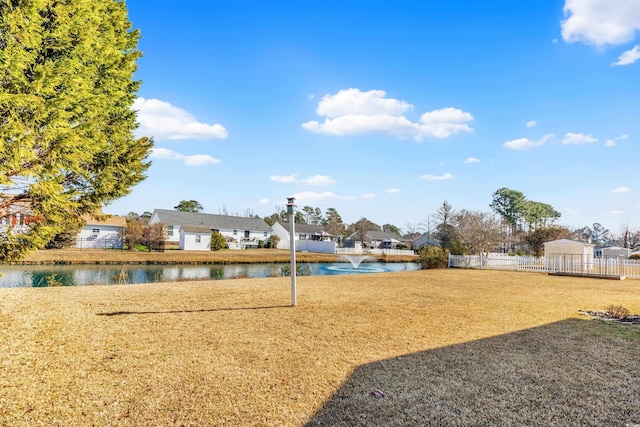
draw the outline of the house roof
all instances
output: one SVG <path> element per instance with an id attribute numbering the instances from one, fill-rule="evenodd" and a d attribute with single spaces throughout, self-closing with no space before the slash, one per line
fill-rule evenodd
<path id="1" fill-rule="evenodd" d="M 297 233 L 314 234 L 321 235 L 330 236 L 332 235 L 324 231 L 324 227 L 320 225 L 301 224 L 295 223 L 295 230 Z M 289 230 L 289 224 L 290 223 L 278 220 L 277 222 L 287 231 Z"/>
<path id="2" fill-rule="evenodd" d="M 206 234 L 211 233 L 211 229 L 209 227 L 193 226 L 182 226 L 181 229 L 183 232 L 192 233 L 201 233 Z"/>
<path id="3" fill-rule="evenodd" d="M 416 239 L 415 238 L 414 243 L 420 245 L 439 246 L 441 245 L 441 241 L 430 236 L 429 235 L 428 233 L 424 233 L 424 234 L 420 236 Z"/>
<path id="4" fill-rule="evenodd" d="M 403 238 L 395 233 L 374 231 L 370 230 L 366 234 L 371 240 L 382 241 L 388 240 L 393 241 L 397 241 L 399 242 L 403 240 Z M 347 238 L 354 240 L 359 241 L 360 239 L 357 232 L 352 234 Z"/>
<path id="5" fill-rule="evenodd" d="M 159 221 L 168 225 L 192 226 L 209 227 L 209 229 L 234 229 L 270 232 L 270 226 L 260 218 L 251 218 L 201 213 L 183 212 L 173 210 L 155 209 L 153 214 L 158 216 Z"/>

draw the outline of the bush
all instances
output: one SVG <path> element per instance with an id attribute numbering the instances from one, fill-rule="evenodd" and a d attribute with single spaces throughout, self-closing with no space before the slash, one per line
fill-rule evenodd
<path id="1" fill-rule="evenodd" d="M 212 231 L 211 236 L 211 250 L 213 251 L 217 251 L 225 248 L 227 244 L 226 239 L 222 234 L 217 231 Z"/>
<path id="2" fill-rule="evenodd" d="M 429 269 L 446 268 L 448 265 L 448 253 L 443 250 L 442 248 L 433 246 L 428 246 L 420 249 L 418 253 L 418 263 L 422 269 Z"/>
<path id="3" fill-rule="evenodd" d="M 280 237 L 276 235 L 270 235 L 266 246 L 268 248 L 277 248 L 278 244 L 280 241 Z"/>
<path id="4" fill-rule="evenodd" d="M 630 315 L 630 311 L 626 308 L 620 305 L 609 305 L 605 311 L 606 316 L 612 319 L 627 319 Z"/>
<path id="5" fill-rule="evenodd" d="M 400 243 L 396 245 L 395 249 L 400 250 L 408 250 L 409 248 L 408 244 Z"/>
<path id="6" fill-rule="evenodd" d="M 296 276 L 309 276 L 313 274 L 311 266 L 307 264 L 302 264 L 296 263 Z M 279 268 L 278 275 L 280 277 L 291 277 L 291 270 L 290 265 L 286 265 Z"/>
<path id="7" fill-rule="evenodd" d="M 630 256 L 629 259 L 634 260 L 640 260 L 640 254 L 634 254 Z"/>

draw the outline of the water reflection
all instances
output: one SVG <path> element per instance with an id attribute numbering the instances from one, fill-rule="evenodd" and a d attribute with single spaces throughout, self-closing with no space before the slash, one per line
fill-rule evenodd
<path id="1" fill-rule="evenodd" d="M 277 276 L 280 268 L 289 264 L 232 264 L 230 265 L 204 265 L 194 266 L 172 265 L 101 265 L 21 266 L 0 266 L 0 288 L 99 285 L 171 282 L 195 280 L 216 280 L 240 277 L 259 278 Z M 359 274 L 368 273 L 405 271 L 418 269 L 416 263 L 362 263 L 356 270 L 350 263 L 317 263 L 309 264 L 313 275 Z"/>

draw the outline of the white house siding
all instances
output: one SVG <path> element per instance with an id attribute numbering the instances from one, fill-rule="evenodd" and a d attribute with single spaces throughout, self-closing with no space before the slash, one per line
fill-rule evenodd
<path id="1" fill-rule="evenodd" d="M 189 227 L 182 227 L 179 236 L 179 249 L 182 250 L 199 251 L 197 250 L 205 251 L 211 249 L 211 232 L 208 228 L 202 227 L 203 228 Z"/>
<path id="2" fill-rule="evenodd" d="M 262 219 L 237 217 L 222 215 L 182 212 L 158 209 L 155 209 L 148 223 L 152 224 L 161 222 L 167 225 L 167 242 L 180 242 L 180 236 L 184 232 L 183 228 L 188 227 L 208 227 L 209 233 L 213 230 L 217 231 L 230 241 L 235 241 L 239 247 L 257 247 L 260 240 L 264 241 L 268 236 L 270 232 L 270 228 Z"/>
<path id="3" fill-rule="evenodd" d="M 124 228 L 120 226 L 114 226 L 95 224 L 87 224 L 80 232 L 77 236 L 76 247 L 80 248 L 103 249 L 121 249 L 123 246 L 123 242 L 122 235 Z"/>

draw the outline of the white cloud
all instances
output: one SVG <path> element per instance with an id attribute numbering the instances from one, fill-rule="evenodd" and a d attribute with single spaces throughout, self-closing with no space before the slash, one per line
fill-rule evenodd
<path id="1" fill-rule="evenodd" d="M 585 144 L 594 143 L 598 141 L 598 139 L 586 134 L 574 133 L 569 132 L 565 134 L 565 136 L 562 141 L 562 145 L 581 145 Z"/>
<path id="2" fill-rule="evenodd" d="M 617 145 L 615 140 L 609 139 L 605 142 L 605 147 L 612 147 Z"/>
<path id="3" fill-rule="evenodd" d="M 625 140 L 629 138 L 628 134 L 623 134 L 615 138 L 617 140 Z"/>
<path id="4" fill-rule="evenodd" d="M 446 173 L 442 175 L 435 175 L 425 174 L 420 176 L 419 178 L 424 180 L 431 181 L 438 181 L 451 180 L 456 178 L 450 173 Z"/>
<path id="5" fill-rule="evenodd" d="M 636 45 L 635 47 L 629 50 L 624 52 L 620 55 L 616 61 L 611 64 L 613 66 L 618 66 L 629 65 L 634 63 L 640 59 L 640 45 Z"/>
<path id="6" fill-rule="evenodd" d="M 537 125 L 537 121 L 533 120 L 526 122 L 526 127 L 528 128 L 532 128 L 536 126 Z"/>
<path id="7" fill-rule="evenodd" d="M 631 191 L 629 187 L 623 186 L 619 187 L 618 187 L 612 190 L 612 193 L 620 194 L 623 193 L 627 193 Z"/>
<path id="8" fill-rule="evenodd" d="M 259 203 L 263 205 L 266 205 L 270 203 L 270 199 L 266 198 L 261 198 L 263 199 L 260 199 Z"/>
<path id="9" fill-rule="evenodd" d="M 605 212 L 605 213 L 615 215 L 620 215 L 625 213 L 624 211 L 620 210 L 610 210 Z"/>
<path id="10" fill-rule="evenodd" d="M 640 27 L 640 3 L 636 0 L 566 0 L 563 9 L 566 19 L 561 22 L 563 40 L 567 42 L 581 42 L 600 47 L 607 45 L 620 45 L 632 41 Z"/>
<path id="11" fill-rule="evenodd" d="M 372 199 L 376 198 L 376 194 L 374 193 L 366 193 L 359 196 L 363 199 Z"/>
<path id="12" fill-rule="evenodd" d="M 396 194 L 400 192 L 400 189 L 396 188 L 392 188 L 385 190 L 385 193 L 390 194 Z"/>
<path id="13" fill-rule="evenodd" d="M 302 124 L 303 128 L 311 132 L 335 136 L 377 133 L 390 135 L 400 138 L 412 138 L 418 142 L 426 137 L 445 138 L 461 132 L 470 132 L 474 130 L 466 123 L 474 120 L 472 115 L 459 109 L 449 107 L 425 113 L 421 116 L 419 122 L 415 123 L 406 118 L 403 114 L 408 111 L 414 109 L 412 105 L 404 101 L 386 97 L 386 92 L 382 90 L 373 90 L 364 92 L 356 88 L 341 90 L 335 95 L 327 94 L 323 96 L 318 105 L 316 113 L 325 117 L 324 122 L 310 121 Z"/>
<path id="14" fill-rule="evenodd" d="M 480 162 L 480 160 L 474 157 L 470 157 L 468 158 L 461 163 L 463 163 L 467 164 L 471 163 L 475 163 Z"/>
<path id="15" fill-rule="evenodd" d="M 140 126 L 136 130 L 136 135 L 154 137 L 155 141 L 166 140 L 183 140 L 187 139 L 198 140 L 221 139 L 227 138 L 228 134 L 227 130 L 220 124 L 209 124 L 197 121 L 194 116 L 182 109 L 174 106 L 167 102 L 156 99 L 137 98 L 133 105 L 133 109 L 137 111 L 137 118 Z"/>
<path id="16" fill-rule="evenodd" d="M 554 134 L 545 134 L 543 137 L 536 141 L 528 138 L 521 138 L 505 142 L 502 146 L 509 149 L 518 150 L 524 150 L 544 145 L 546 143 L 551 139 L 554 138 Z"/>
<path id="17" fill-rule="evenodd" d="M 184 155 L 169 149 L 161 148 L 153 148 L 152 150 L 151 157 L 157 159 L 178 160 L 183 161 L 185 165 L 194 167 L 203 166 L 210 164 L 216 164 L 221 161 L 209 155 L 204 154 L 190 155 Z"/>

